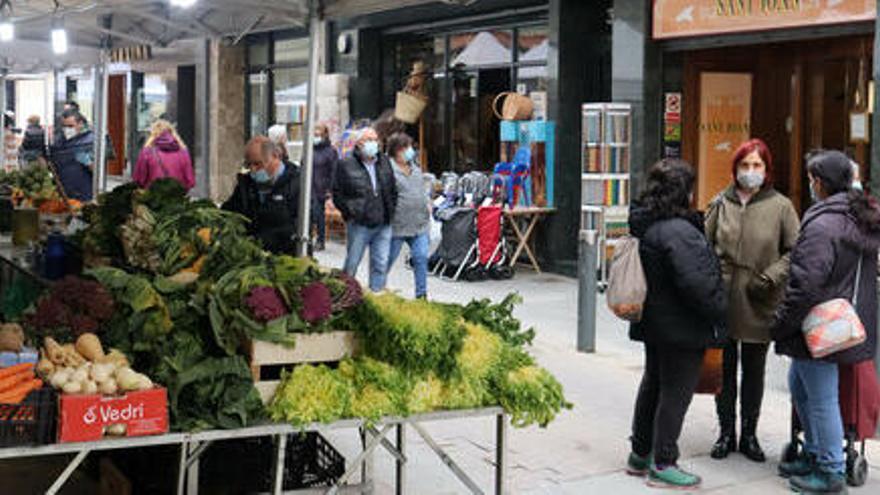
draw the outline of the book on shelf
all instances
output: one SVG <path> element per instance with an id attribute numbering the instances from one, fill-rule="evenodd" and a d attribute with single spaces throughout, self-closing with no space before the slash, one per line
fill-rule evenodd
<path id="1" fill-rule="evenodd" d="M 629 187 L 628 180 L 624 179 L 610 179 L 598 181 L 584 181 L 582 184 L 583 203 L 591 205 L 612 206 L 623 206 L 628 204 L 629 200 Z"/>

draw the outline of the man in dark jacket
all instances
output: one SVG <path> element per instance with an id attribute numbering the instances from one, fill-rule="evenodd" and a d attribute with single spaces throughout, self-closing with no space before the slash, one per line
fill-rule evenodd
<path id="1" fill-rule="evenodd" d="M 873 359 L 877 343 L 877 259 L 880 242 L 880 213 L 875 203 L 860 191 L 852 190 L 852 168 L 845 154 L 835 151 L 822 151 L 809 158 L 807 168 L 815 203 L 805 214 L 799 239 L 792 252 L 790 275 L 783 302 L 776 314 L 776 320 L 771 330 L 777 353 L 793 357 L 789 375 L 789 386 L 798 416 L 804 426 L 806 456 L 791 462 L 782 463 L 779 467 L 780 474 L 791 478 L 791 488 L 804 493 L 846 493 L 845 462 L 842 447 L 844 434 L 838 396 L 840 386 L 838 365 L 857 363 Z M 815 306 L 837 298 L 844 298 L 852 302 L 867 335 L 863 343 L 820 359 L 814 358 L 808 348 L 802 328 L 805 319 Z"/>
<path id="2" fill-rule="evenodd" d="M 330 194 L 333 178 L 338 158 L 338 152 L 330 141 L 328 126 L 319 123 L 315 128 L 314 143 L 313 177 L 312 184 L 312 205 L 311 209 L 312 215 L 311 222 L 316 232 L 316 250 L 321 252 L 325 247 L 326 226 L 325 221 L 326 212 L 325 208 L 327 199 Z"/>
<path id="3" fill-rule="evenodd" d="M 256 136 L 249 141 L 246 147 L 245 158 L 249 173 L 239 175 L 236 187 L 232 195 L 223 205 L 223 209 L 240 213 L 250 220 L 249 233 L 261 241 L 264 248 L 276 254 L 293 254 L 295 245 L 294 240 L 298 215 L 299 175 L 297 170 L 283 165 L 281 151 L 266 136 Z"/>
<path id="4" fill-rule="evenodd" d="M 335 175 L 333 187 L 333 200 L 347 224 L 347 253 L 343 271 L 355 277 L 366 248 L 370 248 L 370 265 L 369 288 L 376 292 L 384 289 L 392 232 L 390 222 L 397 199 L 397 192 L 392 168 L 386 156 L 379 151 L 378 135 L 373 128 L 366 128 L 360 132 L 355 149 L 351 157 L 339 162 Z"/>
<path id="5" fill-rule="evenodd" d="M 68 197 L 82 201 L 90 201 L 93 196 L 94 146 L 94 133 L 85 126 L 86 120 L 77 110 L 67 110 L 62 114 L 61 122 L 62 126 L 60 141 L 56 141 L 52 151 L 51 157 L 63 187 Z"/>

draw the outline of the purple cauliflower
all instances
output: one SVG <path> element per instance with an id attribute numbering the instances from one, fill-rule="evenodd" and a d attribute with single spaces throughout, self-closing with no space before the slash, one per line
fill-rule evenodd
<path id="1" fill-rule="evenodd" d="M 245 299 L 245 303 L 252 313 L 256 320 L 263 322 L 268 322 L 290 314 L 280 294 L 274 287 L 262 286 L 253 288 Z"/>
<path id="2" fill-rule="evenodd" d="M 301 289 L 300 295 L 302 302 L 301 318 L 309 324 L 315 324 L 327 319 L 331 316 L 333 302 L 331 293 L 328 287 L 324 284 L 320 282 L 314 282 L 307 285 Z"/>

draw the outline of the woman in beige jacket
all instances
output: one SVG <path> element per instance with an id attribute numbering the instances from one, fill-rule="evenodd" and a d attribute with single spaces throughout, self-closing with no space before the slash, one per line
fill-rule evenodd
<path id="1" fill-rule="evenodd" d="M 754 462 L 762 462 L 766 459 L 755 435 L 763 396 L 766 357 L 770 340 L 769 332 L 775 310 L 781 299 L 787 278 L 789 265 L 789 253 L 796 241 L 799 230 L 798 216 L 790 200 L 775 190 L 772 185 L 772 158 L 767 145 L 758 138 L 742 143 L 734 155 L 732 166 L 733 183 L 713 200 L 709 207 L 706 222 L 706 234 L 721 262 L 723 276 L 729 292 L 728 331 L 730 338 L 724 350 L 722 391 L 716 398 L 716 408 L 720 424 L 720 435 L 711 452 L 712 458 L 723 459 L 737 449 L 736 434 L 736 405 L 738 388 L 741 392 L 741 427 L 738 450 Z M 742 365 L 742 382 L 738 387 L 738 364 Z"/>

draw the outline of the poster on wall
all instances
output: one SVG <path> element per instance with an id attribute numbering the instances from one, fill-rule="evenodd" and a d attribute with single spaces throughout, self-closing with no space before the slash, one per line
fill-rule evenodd
<path id="1" fill-rule="evenodd" d="M 663 147 L 663 158 L 681 158 L 681 149 L 682 129 L 681 125 L 682 103 L 682 94 L 678 92 L 665 93 L 664 102 L 664 124 Z"/>
<path id="2" fill-rule="evenodd" d="M 876 0 L 653 0 L 653 37 L 659 39 L 787 28 L 874 20 L 877 10 Z"/>
<path id="3" fill-rule="evenodd" d="M 700 77 L 700 104 L 698 154 L 698 185 L 697 189 L 698 207 L 704 210 L 712 199 L 731 182 L 731 162 L 734 151 L 739 144 L 750 138 L 751 97 L 753 76 L 749 73 L 721 73 L 703 72 Z"/>

